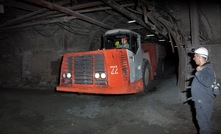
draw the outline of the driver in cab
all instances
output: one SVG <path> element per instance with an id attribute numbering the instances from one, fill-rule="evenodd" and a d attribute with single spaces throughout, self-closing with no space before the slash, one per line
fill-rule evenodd
<path id="1" fill-rule="evenodd" d="M 121 43 L 118 42 L 120 41 L 115 42 L 116 49 L 117 48 L 125 48 L 129 49 L 129 46 L 127 37 L 122 37 L 121 39 Z"/>

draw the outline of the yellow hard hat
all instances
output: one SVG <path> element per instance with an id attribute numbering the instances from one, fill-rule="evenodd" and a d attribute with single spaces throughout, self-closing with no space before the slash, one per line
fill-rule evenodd
<path id="1" fill-rule="evenodd" d="M 115 44 L 115 46 L 119 46 L 120 45 L 119 41 L 116 41 Z"/>

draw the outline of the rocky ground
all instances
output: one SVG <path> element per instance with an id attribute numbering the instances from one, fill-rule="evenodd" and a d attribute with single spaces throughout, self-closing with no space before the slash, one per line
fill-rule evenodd
<path id="1" fill-rule="evenodd" d="M 191 109 L 189 104 L 183 104 L 183 102 L 186 98 L 178 89 L 176 85 L 176 79 L 175 75 L 168 75 L 162 80 L 154 81 L 153 83 L 152 91 L 148 93 L 144 92 L 133 95 L 99 95 L 81 94 L 57 92 L 52 89 L 45 90 L 11 89 L 0 89 L 0 133 L 5 134 L 125 134 L 123 133 L 132 134 L 138 133 L 143 134 L 196 134 L 197 132 L 193 122 Z M 214 134 L 220 134 L 221 130 L 220 126 L 221 122 L 221 97 L 217 96 L 212 121 Z"/>
<path id="2" fill-rule="evenodd" d="M 33 87 L 25 89 L 10 89 L 0 88 L 0 134 L 136 134 L 196 134 L 197 132 L 193 119 L 191 107 L 190 103 L 182 103 L 187 100 L 185 93 L 181 93 L 178 88 L 176 76 L 174 72 L 175 68 L 167 67 L 165 77 L 160 80 L 151 81 L 150 92 L 143 92 L 132 95 L 100 95 L 82 94 L 57 92 L 52 88 L 41 89 Z M 216 98 L 213 116 L 212 115 L 213 134 L 221 134 L 221 95 Z"/>

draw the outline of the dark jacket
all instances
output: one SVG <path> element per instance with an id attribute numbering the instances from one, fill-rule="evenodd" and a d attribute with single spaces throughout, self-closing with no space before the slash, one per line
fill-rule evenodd
<path id="1" fill-rule="evenodd" d="M 210 63 L 207 63 L 202 66 L 204 67 L 201 71 L 197 71 L 195 74 L 194 78 L 192 82 L 191 89 L 192 96 L 192 100 L 199 103 L 210 103 L 214 101 L 215 97 L 212 91 L 211 90 L 211 86 L 215 80 L 214 71 Z"/>

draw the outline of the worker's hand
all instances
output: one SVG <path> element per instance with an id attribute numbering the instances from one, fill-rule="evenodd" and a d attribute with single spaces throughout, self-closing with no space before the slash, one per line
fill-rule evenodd
<path id="1" fill-rule="evenodd" d="M 199 66 L 195 69 L 198 71 L 204 70 L 202 69 L 205 67 L 200 66 Z"/>

